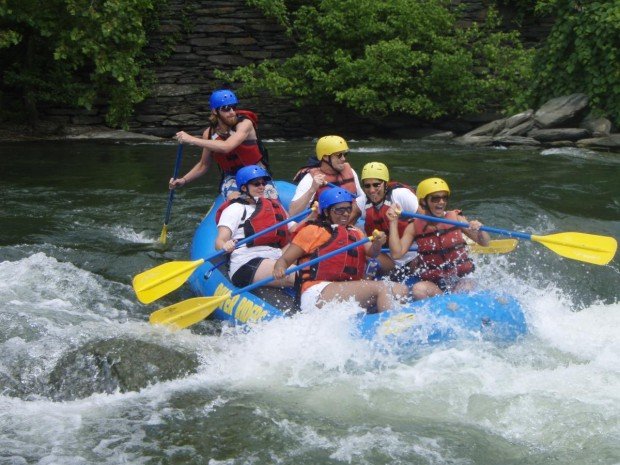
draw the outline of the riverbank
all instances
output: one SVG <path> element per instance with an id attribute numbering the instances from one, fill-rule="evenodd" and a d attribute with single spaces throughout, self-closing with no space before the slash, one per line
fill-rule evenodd
<path id="1" fill-rule="evenodd" d="M 42 122 L 34 127 L 26 125 L 18 125 L 0 124 L 0 141 L 9 142 L 42 141 L 100 140 L 158 142 L 169 140 L 170 139 L 150 135 L 110 128 L 102 125 L 92 126 L 60 126 L 56 124 L 47 122 Z"/>
<path id="2" fill-rule="evenodd" d="M 428 127 L 419 127 L 411 122 L 403 121 L 393 118 L 390 134 L 383 138 L 398 140 L 435 140 L 452 141 L 457 144 L 475 147 L 505 147 L 516 146 L 535 149 L 542 148 L 574 147 L 604 152 L 620 153 L 620 133 L 612 133 L 612 124 L 607 118 L 593 117 L 588 112 L 589 98 L 583 94 L 573 94 L 550 100 L 537 110 L 530 109 L 515 115 L 490 121 L 472 130 L 456 133 L 450 130 Z M 172 141 L 171 137 L 161 137 L 155 135 L 110 128 L 103 125 L 65 125 L 52 121 L 41 121 L 36 126 L 0 124 L 0 141 L 76 141 L 159 142 Z M 196 136 L 200 136 L 201 131 L 192 131 Z M 457 120 L 449 126 L 459 126 Z M 368 135 L 374 134 L 370 131 L 364 132 Z"/>

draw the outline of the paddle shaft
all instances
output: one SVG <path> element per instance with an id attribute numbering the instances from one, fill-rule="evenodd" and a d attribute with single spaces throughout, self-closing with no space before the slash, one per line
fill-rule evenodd
<path id="1" fill-rule="evenodd" d="M 173 179 L 177 179 L 179 174 L 182 159 L 183 149 L 183 145 L 179 143 L 178 147 L 176 160 L 173 175 Z M 165 216 L 164 225 L 168 225 L 170 218 L 172 209 L 172 205 L 175 193 L 175 189 L 170 189 L 166 212 Z"/>
<path id="2" fill-rule="evenodd" d="M 418 246 L 416 245 L 409 247 L 408 251 L 416 251 L 418 250 Z M 381 248 L 381 252 L 384 253 L 390 253 L 390 249 L 386 247 L 382 247 L 384 248 Z"/>
<path id="3" fill-rule="evenodd" d="M 470 227 L 468 223 L 460 222 L 452 220 L 421 214 L 404 211 L 402 211 L 401 216 L 417 218 L 436 223 L 436 222 L 454 225 L 463 228 L 468 228 Z M 531 240 L 532 235 L 525 233 L 500 229 L 486 226 L 481 226 L 480 230 L 516 238 Z"/>
<path id="4" fill-rule="evenodd" d="M 516 248 L 518 241 L 514 239 L 507 239 L 491 240 L 487 246 L 481 246 L 475 242 L 470 244 L 468 244 L 472 252 L 479 253 L 488 253 L 499 254 L 512 252 Z M 418 250 L 418 245 L 413 245 L 409 249 L 410 253 Z M 381 252 L 390 254 L 390 249 L 386 247 L 383 247 Z"/>
<path id="5" fill-rule="evenodd" d="M 339 254 L 360 246 L 370 241 L 370 237 L 366 237 L 360 240 L 339 249 L 333 251 L 326 254 L 293 267 L 286 270 L 285 274 L 288 275 L 308 267 Z M 243 288 L 233 291 L 230 295 L 230 297 L 240 294 L 244 292 L 248 292 L 254 289 L 268 284 L 277 279 L 272 276 L 268 277 L 253 283 Z"/>
<path id="6" fill-rule="evenodd" d="M 529 240 L 535 242 L 541 243 L 562 256 L 595 264 L 607 264 L 613 257 L 616 251 L 617 243 L 614 238 L 603 236 L 591 235 L 583 233 L 561 233 L 549 236 L 543 236 L 485 226 L 481 226 L 481 230 L 511 237 Z M 404 211 L 400 214 L 406 217 L 419 218 L 431 222 L 437 222 L 449 224 L 464 228 L 469 228 L 469 224 L 442 218 Z M 591 252 L 595 252 L 599 253 L 599 257 L 594 257 Z M 564 237 L 564 240 L 558 239 L 558 237 Z"/>

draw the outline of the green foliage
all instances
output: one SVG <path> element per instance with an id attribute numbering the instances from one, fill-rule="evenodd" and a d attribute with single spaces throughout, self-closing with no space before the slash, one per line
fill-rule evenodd
<path id="1" fill-rule="evenodd" d="M 551 0 L 539 0 L 536 8 L 538 12 L 551 15 L 556 19 L 549 36 L 534 60 L 534 72 L 537 77 L 532 93 L 538 104 L 552 97 L 579 92 L 587 94 L 590 98 L 591 105 L 601 113 L 609 115 L 616 125 L 620 125 L 620 4 L 617 0 L 597 1 Z"/>
<path id="2" fill-rule="evenodd" d="M 522 48 L 517 34 L 491 32 L 497 23 L 492 9 L 488 24 L 466 28 L 458 28 L 456 15 L 449 10 L 449 0 L 307 0 L 297 8 L 287 7 L 283 0 L 252 0 L 253 4 L 276 11 L 282 24 L 288 25 L 297 46 L 295 55 L 283 61 L 268 60 L 259 64 L 239 68 L 229 75 L 218 73 L 219 77 L 243 83 L 240 92 L 268 91 L 274 95 L 290 97 L 299 106 L 310 104 L 327 104 L 337 101 L 363 115 L 378 117 L 392 113 L 402 113 L 432 120 L 445 115 L 459 115 L 477 111 L 487 104 L 509 105 L 520 94 L 529 77 L 530 54 Z"/>
<path id="3" fill-rule="evenodd" d="M 284 0 L 246 0 L 246 3 L 250 6 L 260 9 L 266 16 L 276 20 L 290 32 L 290 26 L 287 8 Z"/>
<path id="4" fill-rule="evenodd" d="M 0 87 L 4 93 L 23 96 L 25 111 L 33 111 L 39 103 L 61 103 L 89 108 L 96 102 L 108 102 L 107 122 L 112 126 L 123 125 L 131 114 L 134 105 L 144 99 L 149 77 L 145 70 L 146 59 L 142 51 L 147 43 L 147 31 L 155 25 L 157 17 L 156 12 L 163 0 L 49 0 L 42 2 L 31 0 L 5 0 L 0 5 L 0 20 L 4 26 L 0 39 L 0 57 L 4 70 L 0 78 Z"/>

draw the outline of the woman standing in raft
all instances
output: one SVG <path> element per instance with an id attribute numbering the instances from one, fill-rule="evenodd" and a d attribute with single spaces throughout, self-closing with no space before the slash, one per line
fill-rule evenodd
<path id="1" fill-rule="evenodd" d="M 436 223 L 416 218 L 404 231 L 401 238 L 398 233 L 398 223 L 399 213 L 392 207 L 386 213 L 390 223 L 389 246 L 393 258 L 398 259 L 407 252 L 414 241 L 418 244 L 418 256 L 410 264 L 421 280 L 413 286 L 412 293 L 415 299 L 421 299 L 447 292 L 460 292 L 472 289 L 473 283 L 470 279 L 460 279 L 474 270 L 473 262 L 467 253 L 467 245 L 463 234 L 482 246 L 488 246 L 490 238 L 488 233 L 479 230 L 483 224 L 476 220 L 469 221 L 462 215 L 460 210 L 446 210 L 450 192 L 448 184 L 440 178 L 430 178 L 421 181 L 416 190 L 423 214 L 430 216 L 468 223 L 470 228 L 464 229 L 443 223 Z"/>
<path id="2" fill-rule="evenodd" d="M 261 235 L 251 242 L 235 249 L 237 241 L 248 237 L 288 218 L 286 211 L 278 200 L 265 198 L 266 185 L 272 180 L 265 168 L 255 165 L 249 165 L 238 170 L 236 174 L 236 183 L 241 193 L 239 198 L 226 201 L 218 210 L 215 217 L 218 229 L 216 240 L 215 249 L 231 253 L 229 275 L 234 286 L 243 287 L 271 275 L 276 261 L 282 254 L 282 250 L 290 241 L 289 225 L 284 225 L 268 233 Z M 268 286 L 277 287 L 291 287 L 294 283 L 293 275 L 271 282 Z"/>
<path id="3" fill-rule="evenodd" d="M 377 256 L 386 240 L 385 232 L 377 233 L 375 239 L 360 246 L 327 259 L 308 269 L 301 270 L 299 277 L 301 284 L 301 309 L 305 310 L 316 306 L 320 307 L 331 300 L 353 298 L 363 307 L 368 310 L 384 311 L 393 308 L 394 300 L 401 301 L 407 297 L 408 291 L 406 286 L 396 283 L 362 280 L 364 276 L 367 256 L 372 257 Z M 277 261 L 273 270 L 273 276 L 277 279 L 282 279 L 287 268 L 298 260 L 302 263 L 358 241 L 365 237 L 364 232 L 349 224 L 354 196 L 349 192 L 341 188 L 332 188 L 322 192 L 319 197 L 320 214 L 317 220 L 301 227 L 284 253 Z"/>

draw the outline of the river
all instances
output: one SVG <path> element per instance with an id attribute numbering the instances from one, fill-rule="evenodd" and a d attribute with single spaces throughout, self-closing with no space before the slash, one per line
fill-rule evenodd
<path id="1" fill-rule="evenodd" d="M 213 173 L 177 192 L 166 247 L 158 245 L 167 199 L 167 180 L 173 172 L 176 144 L 38 142 L 34 143 L 0 143 L 0 190 L 2 194 L 0 257 L 0 464 L 298 464 L 616 464 L 620 462 L 620 259 L 599 267 L 561 257 L 541 244 L 522 240 L 512 254 L 479 256 L 477 275 L 481 286 L 509 290 L 524 306 L 530 334 L 513 344 L 500 346 L 484 341 L 461 341 L 421 352 L 407 360 L 350 336 L 351 304 L 327 306 L 324 310 L 260 324 L 247 331 L 208 321 L 176 333 L 147 323 L 150 312 L 191 296 L 187 286 L 148 306 L 137 302 L 130 284 L 134 274 L 171 260 L 187 260 L 193 231 L 215 197 L 217 177 Z M 388 163 L 394 179 L 412 184 L 431 176 L 445 177 L 452 189 L 451 205 L 489 226 L 543 235 L 572 230 L 620 238 L 620 159 L 617 155 L 574 149 L 467 148 L 444 142 L 352 140 L 349 160 L 358 171 L 368 160 Z M 268 141 L 274 173 L 289 180 L 313 149 L 312 141 Z M 186 146 L 182 174 L 198 161 L 199 151 Z"/>

